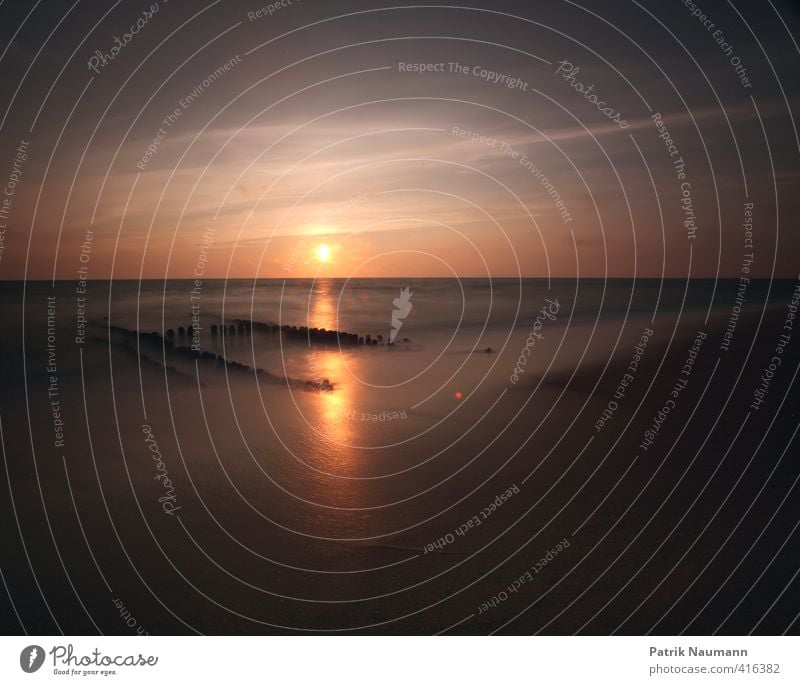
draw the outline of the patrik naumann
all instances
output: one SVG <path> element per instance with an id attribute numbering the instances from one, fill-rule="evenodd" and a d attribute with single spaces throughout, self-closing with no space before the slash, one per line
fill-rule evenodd
<path id="1" fill-rule="evenodd" d="M 679 646 L 663 649 L 650 646 L 650 656 L 667 657 L 732 657 L 736 656 L 743 657 L 747 657 L 749 652 L 745 649 L 706 649 L 693 646 L 684 647 Z"/>

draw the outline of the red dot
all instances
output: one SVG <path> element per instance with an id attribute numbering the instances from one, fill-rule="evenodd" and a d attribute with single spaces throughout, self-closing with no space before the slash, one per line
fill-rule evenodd
<path id="1" fill-rule="evenodd" d="M 461 392 L 459 391 L 458 391 L 454 393 L 455 398 L 460 400 L 463 396 Z"/>

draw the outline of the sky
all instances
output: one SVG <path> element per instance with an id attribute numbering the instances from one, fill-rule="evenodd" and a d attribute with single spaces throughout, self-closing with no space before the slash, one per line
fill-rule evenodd
<path id="1" fill-rule="evenodd" d="M 751 1 L 492 2 L 420 4 L 294 0 L 270 6 L 263 1 L 27 2 L 7 1 L 0 5 L 0 257 L 0 279 L 411 277 L 741 277 L 797 277 L 800 144 L 794 112 L 800 111 L 797 33 L 800 17 L 796 3 Z"/>

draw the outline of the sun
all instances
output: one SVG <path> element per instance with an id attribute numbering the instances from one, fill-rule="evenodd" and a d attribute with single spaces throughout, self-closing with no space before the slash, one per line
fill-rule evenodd
<path id="1" fill-rule="evenodd" d="M 315 253 L 316 257 L 320 262 L 325 263 L 329 262 L 331 258 L 331 250 L 329 246 L 325 244 L 318 244 L 315 249 Z"/>

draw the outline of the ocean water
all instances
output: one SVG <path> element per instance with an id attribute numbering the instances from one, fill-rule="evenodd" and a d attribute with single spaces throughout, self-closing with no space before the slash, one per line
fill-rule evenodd
<path id="1" fill-rule="evenodd" d="M 648 325 L 664 340 L 715 317 L 725 319 L 731 314 L 739 286 L 737 281 L 546 279 L 364 279 L 358 280 L 108 281 L 0 284 L 0 302 L 7 317 L 19 325 L 3 327 L 1 347 L 21 360 L 23 369 L 39 370 L 56 351 L 62 375 L 75 376 L 81 365 L 97 364 L 117 389 L 133 361 L 139 395 L 147 391 L 143 366 L 170 370 L 178 385 L 190 379 L 214 389 L 242 382 L 280 392 L 280 408 L 287 401 L 294 413 L 282 420 L 314 435 L 332 436 L 331 422 L 349 426 L 347 443 L 374 447 L 387 443 L 376 439 L 370 417 L 406 414 L 385 431 L 393 441 L 411 439 L 422 429 L 436 433 L 440 420 L 461 420 L 466 425 L 478 419 L 496 397 L 512 386 L 537 387 L 544 381 L 602 367 L 623 352 L 626 338 L 636 339 Z M 753 281 L 747 288 L 744 311 L 760 312 L 785 306 L 793 285 L 787 281 Z M 377 346 L 341 344 L 309 334 L 275 334 L 275 327 L 336 330 L 381 341 Z M 202 352 L 246 368 L 235 368 L 193 359 Z M 396 302 L 407 288 L 408 309 L 393 320 Z M 242 319 L 263 324 L 243 333 L 238 324 Z M 233 335 L 216 334 L 211 327 L 238 327 Z M 55 335 L 53 349 L 46 351 L 47 328 Z M 325 395 L 325 400 L 307 395 L 308 385 Z M 167 375 L 159 393 L 170 389 L 171 374 Z M 13 376 L 20 368 L 6 366 L 5 373 Z M 388 345 L 395 324 L 396 344 Z M 524 352 L 524 370 L 518 364 Z"/>
<path id="2" fill-rule="evenodd" d="M 97 590 L 104 578 L 150 632 L 249 632 L 368 629 L 378 632 L 435 632 L 464 619 L 567 536 L 572 543 L 560 562 L 536 580 L 537 593 L 560 586 L 550 605 L 557 607 L 604 571 L 609 558 L 592 549 L 667 457 L 679 462 L 657 478 L 663 493 L 693 465 L 691 446 L 668 452 L 700 401 L 711 397 L 726 434 L 734 435 L 761 371 L 773 350 L 795 283 L 758 281 L 749 284 L 728 352 L 719 351 L 739 290 L 737 281 L 523 280 L 382 279 L 351 281 L 126 281 L 53 284 L 42 282 L 0 284 L 2 377 L 0 412 L 5 464 L 20 526 L 42 560 L 57 547 L 62 557 L 37 568 L 39 582 L 73 633 L 93 632 L 87 612 L 109 632 L 120 632 L 112 600 Z M 687 390 L 655 447 L 630 471 L 632 455 L 673 386 L 699 330 L 706 335 Z M 651 331 L 637 376 L 602 433 L 595 429 L 646 330 Z M 303 327 L 382 337 L 383 345 L 343 345 L 298 331 Z M 464 623 L 466 631 L 487 632 L 512 617 L 505 608 Z M 515 493 L 469 534 L 453 533 L 509 489 Z M 389 346 L 396 300 L 407 287 L 411 307 L 401 307 L 396 344 Z M 23 563 L 3 571 L 13 587 L 31 582 Z M 638 533 L 644 512 L 620 524 L 628 538 Z M 699 483 L 718 462 L 715 457 L 698 461 Z M 39 604 L 39 632 L 52 632 L 45 605 Z M 540 615 L 532 613 L 514 628 L 529 633 Z M 672 500 L 664 510 L 677 519 L 686 503 Z M 85 605 L 76 604 L 65 575 L 75 584 Z M 233 334 L 210 331 L 221 324 L 237 327 Z M 695 534 L 705 522 L 692 517 L 687 523 Z M 640 506 L 659 506 L 658 496 L 648 496 Z M 239 330 L 239 319 L 264 324 Z M 194 319 L 201 330 L 180 336 Z M 579 552 L 593 555 L 577 568 Z"/>
<path id="3" fill-rule="evenodd" d="M 23 300 L 33 303 L 51 294 L 70 304 L 59 309 L 59 316 L 69 316 L 77 297 L 84 297 L 93 322 L 110 319 L 113 324 L 157 330 L 191 316 L 194 305 L 210 320 L 243 318 L 294 325 L 324 325 L 329 328 L 386 334 L 390 328 L 393 302 L 403 288 L 411 289 L 414 316 L 406 325 L 420 331 L 459 326 L 525 326 L 525 317 L 534 314 L 543 296 L 557 297 L 569 308 L 572 319 L 631 314 L 653 314 L 728 308 L 737 290 L 738 280 L 685 279 L 478 279 L 385 279 L 205 280 L 198 286 L 191 280 L 144 280 L 88 281 L 84 293 L 77 293 L 78 282 L 67 281 L 0 282 L 0 303 L 8 316 L 20 315 Z M 784 302 L 791 292 L 794 282 L 783 280 L 754 280 L 748 285 L 747 306 Z"/>
<path id="4" fill-rule="evenodd" d="M 27 329 L 40 330 L 46 323 L 46 298 L 53 298 L 61 353 L 72 354 L 82 346 L 74 342 L 84 334 L 95 342 L 108 338 L 112 328 L 166 335 L 171 328 L 177 335 L 169 341 L 180 347 L 192 347 L 283 377 L 317 381 L 330 375 L 329 381 L 365 393 L 380 388 L 401 388 L 409 395 L 417 386 L 421 398 L 461 369 L 469 372 L 474 365 L 464 362 L 470 355 L 491 348 L 492 361 L 508 356 L 503 364 L 492 364 L 487 379 L 509 376 L 509 364 L 518 354 L 543 306 L 558 307 L 557 315 L 547 317 L 547 334 L 539 337 L 538 353 L 530 361 L 530 369 L 567 369 L 580 358 L 583 362 L 609 357 L 625 328 L 637 331 L 646 323 L 684 325 L 688 321 L 732 312 L 739 281 L 627 279 L 493 279 L 362 279 L 342 280 L 123 281 L 1 283 L 0 304 L 8 319 Z M 318 345 L 311 335 L 305 341 L 265 335 L 213 335 L 212 326 L 231 325 L 242 319 L 271 325 L 328 329 L 381 339 L 380 351 L 361 346 Z M 748 287 L 743 308 L 754 311 L 778 307 L 790 298 L 792 283 L 784 281 L 753 281 Z M 397 345 L 389 349 L 396 300 L 407 287 L 409 294 L 409 313 L 397 320 Z M 16 326 L 3 329 L 3 343 L 12 348 L 21 342 Z M 147 351 L 148 358 L 167 364 L 166 355 L 155 349 Z M 462 380 L 467 387 L 477 385 L 482 377 L 472 373 Z M 181 339 L 177 334 L 180 327 L 197 331 Z M 542 349 L 555 342 L 560 354 L 553 354 Z M 27 352 L 34 354 L 41 348 L 34 343 Z M 112 335 L 112 347 L 121 341 Z"/>
<path id="5" fill-rule="evenodd" d="M 83 286 L 74 282 L 0 282 L 0 305 L 8 320 L 29 325 L 41 320 L 42 303 L 48 296 L 56 299 L 56 318 L 60 325 L 75 327 L 79 313 L 93 330 L 116 326 L 138 331 L 165 334 L 168 329 L 191 325 L 193 314 L 208 344 L 211 325 L 243 319 L 272 324 L 324 328 L 390 338 L 394 301 L 405 287 L 410 290 L 411 311 L 402 320 L 402 338 L 446 345 L 451 339 L 462 344 L 501 344 L 509 332 L 527 328 L 547 299 L 559 301 L 559 325 L 591 325 L 597 322 L 675 318 L 731 311 L 736 295 L 739 281 L 628 279 L 522 279 L 364 279 L 336 280 L 210 280 L 197 283 L 185 280 L 153 281 L 91 281 Z M 749 283 L 743 306 L 753 310 L 782 304 L 791 296 L 792 282 L 759 280 Z M 13 337 L 13 328 L 3 334 Z"/>

